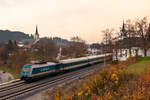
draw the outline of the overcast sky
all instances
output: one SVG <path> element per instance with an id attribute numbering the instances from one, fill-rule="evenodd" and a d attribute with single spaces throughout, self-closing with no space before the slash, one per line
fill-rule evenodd
<path id="1" fill-rule="evenodd" d="M 4 29 L 2 30 L 9 29 L 15 31 L 22 31 L 29 34 L 34 34 L 35 32 L 35 27 L 37 23 L 38 25 L 40 37 L 46 36 L 51 37 L 58 36 L 67 39 L 69 39 L 74 36 L 79 36 L 85 40 L 89 43 L 96 42 L 100 42 L 102 37 L 102 35 L 101 31 L 107 28 L 115 28 L 117 31 L 122 24 L 123 19 L 125 20 L 129 19 L 142 18 L 146 15 L 149 19 L 150 17 L 150 0 L 0 0 L 0 29 Z"/>

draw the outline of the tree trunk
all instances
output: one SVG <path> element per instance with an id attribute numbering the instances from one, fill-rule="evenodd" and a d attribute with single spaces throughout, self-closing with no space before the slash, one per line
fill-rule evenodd
<path id="1" fill-rule="evenodd" d="M 118 62 L 118 53 L 116 48 L 115 53 L 116 59 Z"/>
<path id="2" fill-rule="evenodd" d="M 146 58 L 147 54 L 147 49 L 144 49 L 144 55 Z"/>
<path id="3" fill-rule="evenodd" d="M 138 50 L 136 48 L 136 58 L 138 55 Z"/>
<path id="4" fill-rule="evenodd" d="M 129 48 L 129 57 L 131 57 L 131 48 Z"/>

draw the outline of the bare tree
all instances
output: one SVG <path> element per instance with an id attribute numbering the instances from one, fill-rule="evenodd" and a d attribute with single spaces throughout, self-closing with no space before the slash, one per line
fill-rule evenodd
<path id="1" fill-rule="evenodd" d="M 23 65 L 27 63 L 28 63 L 29 57 L 29 53 L 26 51 L 22 49 L 18 49 L 18 50 L 13 52 L 13 55 L 9 56 L 7 63 L 7 65 L 11 70 L 12 68 L 13 72 L 17 73 L 19 75 Z"/>
<path id="2" fill-rule="evenodd" d="M 135 29 L 134 22 L 132 22 L 129 18 L 126 22 L 126 26 L 125 24 L 126 28 L 125 26 L 127 34 L 126 41 L 126 43 L 129 45 L 127 46 L 129 50 L 129 56 L 131 56 L 131 49 L 134 45 L 135 47 L 135 45 L 137 41 L 133 41 L 133 38 L 135 40 L 137 36 L 136 32 L 135 34 Z"/>
<path id="3" fill-rule="evenodd" d="M 113 37 L 112 37 L 114 33 L 113 34 L 114 30 L 115 29 L 107 29 L 102 31 L 103 35 L 103 43 L 105 44 L 104 47 L 104 48 L 106 52 L 111 52 L 112 54 L 112 41 Z"/>
<path id="4" fill-rule="evenodd" d="M 147 17 L 142 18 L 144 19 L 137 19 L 135 23 L 135 30 L 136 34 L 140 37 L 140 43 L 139 44 L 142 49 L 143 47 L 144 52 L 144 56 L 147 56 L 147 50 L 150 46 L 150 44 L 148 40 L 147 36 L 149 32 L 148 31 L 149 27 L 149 23 L 148 22 Z"/>
<path id="5" fill-rule="evenodd" d="M 55 60 L 56 57 L 58 52 L 58 48 L 54 42 L 50 39 L 42 39 L 44 40 L 40 40 L 36 45 L 34 49 L 34 51 L 35 59 L 42 60 L 46 61 Z"/>
<path id="6" fill-rule="evenodd" d="M 6 64 L 7 63 L 8 55 L 8 51 L 5 44 L 3 44 L 0 48 L 0 56 L 1 64 Z"/>
<path id="7" fill-rule="evenodd" d="M 80 38 L 77 36 L 78 37 L 73 37 L 71 38 L 72 42 L 72 45 L 70 47 L 70 52 L 71 56 L 77 58 L 75 57 L 79 57 L 86 56 L 86 55 L 88 51 L 88 47 L 85 42 L 85 41 Z"/>
<path id="8" fill-rule="evenodd" d="M 62 46 L 62 55 L 65 56 L 69 56 L 69 46 Z"/>

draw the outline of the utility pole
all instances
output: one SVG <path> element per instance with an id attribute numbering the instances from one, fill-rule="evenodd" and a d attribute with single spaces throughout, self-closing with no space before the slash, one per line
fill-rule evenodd
<path id="1" fill-rule="evenodd" d="M 106 53 L 104 48 L 104 66 L 106 66 Z"/>
<path id="2" fill-rule="evenodd" d="M 106 66 L 106 55 L 107 43 L 107 35 L 109 34 L 106 33 L 105 41 L 104 48 L 104 66 Z"/>

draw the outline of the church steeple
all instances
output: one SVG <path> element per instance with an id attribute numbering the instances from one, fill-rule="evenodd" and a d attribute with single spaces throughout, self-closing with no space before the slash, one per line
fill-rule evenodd
<path id="1" fill-rule="evenodd" d="M 121 39 L 123 39 L 127 37 L 127 32 L 126 32 L 124 20 L 123 19 L 123 23 L 121 31 L 120 30 L 121 35 Z"/>
<path id="2" fill-rule="evenodd" d="M 125 31 L 125 24 L 123 19 L 123 22 L 122 31 Z"/>
<path id="3" fill-rule="evenodd" d="M 38 26 L 36 24 L 36 30 L 35 34 L 38 35 L 39 35 L 38 32 Z"/>
<path id="4" fill-rule="evenodd" d="M 38 30 L 38 26 L 36 24 L 36 30 L 34 38 L 35 41 L 39 40 L 39 35 Z"/>

